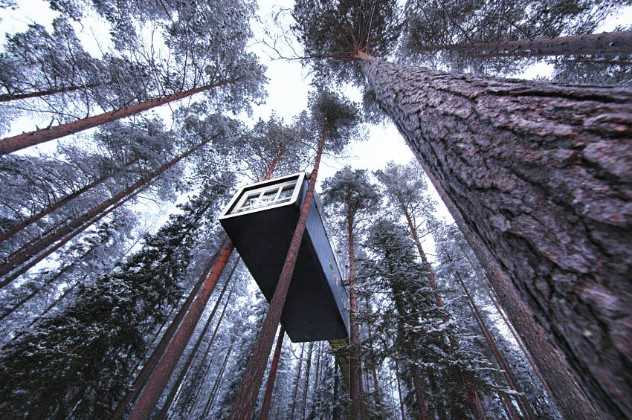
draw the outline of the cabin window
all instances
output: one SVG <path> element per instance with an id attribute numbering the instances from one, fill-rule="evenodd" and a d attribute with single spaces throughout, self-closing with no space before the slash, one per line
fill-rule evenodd
<path id="1" fill-rule="evenodd" d="M 231 212 L 233 214 L 241 213 L 257 209 L 285 203 L 289 202 L 292 198 L 296 184 L 296 179 L 290 181 L 278 184 L 265 186 L 251 190 L 246 191 Z"/>

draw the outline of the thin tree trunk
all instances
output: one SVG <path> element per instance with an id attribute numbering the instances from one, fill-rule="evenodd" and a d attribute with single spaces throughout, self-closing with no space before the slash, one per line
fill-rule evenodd
<path id="1" fill-rule="evenodd" d="M 11 283 L 47 257 L 65 245 L 71 240 L 91 226 L 124 204 L 145 188 L 146 186 L 141 188 L 135 193 L 124 198 L 117 203 L 93 217 L 86 220 L 83 224 L 59 239 L 56 243 L 54 242 L 49 246 L 44 247 L 43 252 L 31 259 L 20 267 L 18 270 L 12 271 L 10 275 L 3 278 L 0 282 L 0 288 Z"/>
<path id="2" fill-rule="evenodd" d="M 284 328 L 280 326 L 275 349 L 266 386 L 262 405 L 259 418 L 261 420 L 267 420 L 271 408 L 272 396 L 276 379 L 285 332 Z"/>
<path id="3" fill-rule="evenodd" d="M 632 54 L 632 32 L 626 31 L 620 32 L 610 32 L 549 38 L 542 37 L 529 40 L 505 41 L 482 43 L 472 43 L 452 45 L 441 49 L 458 52 L 473 57 L 481 58 L 498 57 L 527 57 L 560 56 L 595 54 Z"/>
<path id="4" fill-rule="evenodd" d="M 234 246 L 228 239 L 222 247 L 218 256 L 187 311 L 173 336 L 160 354 L 160 358 L 151 372 L 132 409 L 129 419 L 134 420 L 145 419 L 149 417 L 167 383 L 180 356 L 184 350 L 200 318 L 216 284 L 231 256 Z"/>
<path id="5" fill-rule="evenodd" d="M 332 419 L 338 419 L 339 417 L 338 409 L 339 379 L 339 368 L 338 364 L 334 362 L 334 384 L 333 389 L 332 412 Z"/>
<path id="6" fill-rule="evenodd" d="M 10 137 L 0 139 L 0 156 L 62 137 L 73 134 L 148 110 L 183 98 L 221 86 L 233 83 L 235 81 L 225 81 L 218 83 L 202 86 L 168 95 L 162 97 L 141 102 L 122 108 L 71 122 Z"/>
<path id="7" fill-rule="evenodd" d="M 321 374 L 320 372 L 321 368 L 322 348 L 322 343 L 319 343 L 317 352 L 316 361 L 315 376 L 314 385 L 313 390 L 314 388 L 314 399 L 312 405 L 312 410 L 311 408 L 312 415 L 315 415 L 317 409 L 318 409 L 320 401 L 319 383 Z M 314 416 L 309 416 L 310 419 Z"/>
<path id="8" fill-rule="evenodd" d="M 302 367 L 303 358 L 304 350 L 304 342 L 301 346 L 301 351 L 298 364 L 298 370 L 297 374 L 293 393 L 292 398 L 292 402 L 290 414 L 290 419 L 293 420 L 295 419 L 294 415 L 296 406 L 296 402 L 298 395 L 298 390 L 300 382 Z"/>
<path id="9" fill-rule="evenodd" d="M 302 420 L 305 420 L 306 416 L 307 402 L 307 397 L 309 390 L 309 382 L 310 376 L 314 342 L 310 342 L 309 344 L 307 360 L 306 368 L 305 373 L 305 385 L 303 391 L 302 414 Z"/>
<path id="10" fill-rule="evenodd" d="M 208 363 L 206 363 L 207 359 L 210 355 L 210 350 L 214 343 L 225 315 L 228 307 L 231 302 L 231 298 L 235 289 L 235 285 L 233 284 L 219 317 L 209 341 L 204 352 L 204 356 L 200 364 L 204 369 L 199 378 L 203 381 L 206 377 L 213 362 L 212 360 Z M 187 418 L 190 414 L 190 412 L 194 407 L 197 399 L 202 388 L 200 385 L 194 397 L 189 399 L 185 404 L 185 407 L 188 406 L 187 413 Z"/>
<path id="11" fill-rule="evenodd" d="M 109 83 L 94 83 L 90 84 L 76 86 L 72 86 L 50 89 L 40 91 L 32 92 L 26 92 L 11 94 L 4 94 L 0 95 L 0 102 L 7 102 L 11 101 L 28 99 L 32 98 L 48 96 L 57 94 L 62 93 L 69 93 L 74 92 L 80 90 L 89 89 L 101 86 L 111 84 Z"/>
<path id="12" fill-rule="evenodd" d="M 380 105 L 394 121 L 416 155 L 440 194 L 450 200 L 449 208 L 462 230 L 469 229 L 468 239 L 497 289 L 517 287 L 526 302 L 550 335 L 556 350 L 563 352 L 585 392 L 601 405 L 601 412 L 596 416 L 589 402 L 576 387 L 551 386 L 561 410 L 568 418 L 587 419 L 607 417 L 630 418 L 632 400 L 624 396 L 632 394 L 632 372 L 628 369 L 632 331 L 632 283 L 628 282 L 632 263 L 632 221 L 628 210 L 632 188 L 626 180 L 632 178 L 632 149 L 627 138 L 632 130 L 632 92 L 624 89 L 575 87 L 533 82 L 507 81 L 433 72 L 417 67 L 400 66 L 373 59 L 360 53 L 358 57 L 365 60 L 364 71 Z M 562 363 L 547 371 L 551 380 L 571 384 Z M 533 330 L 512 319 L 526 343 Z M 516 305 L 502 300 L 503 307 L 512 316 Z M 542 353 L 533 348 L 532 355 L 539 358 Z M 497 287 L 500 277 L 506 285 Z"/>
<path id="13" fill-rule="evenodd" d="M 380 407 L 382 406 L 382 401 L 377 372 L 377 362 L 373 356 L 370 356 L 370 368 L 372 379 L 373 384 L 375 401 L 377 406 Z M 373 344 L 373 336 L 371 330 L 371 326 L 366 324 L 365 322 L 368 339 L 368 342 L 371 343 L 371 348 Z M 370 316 L 371 311 L 368 296 L 365 300 L 365 309 L 367 316 Z"/>
<path id="14" fill-rule="evenodd" d="M 13 270 L 56 241 L 71 233 L 82 225 L 87 221 L 97 216 L 107 210 L 107 208 L 122 200 L 135 195 L 144 187 L 182 160 L 187 157 L 212 140 L 212 138 L 209 138 L 156 169 L 137 181 L 133 184 L 74 219 L 66 223 L 28 246 L 22 248 L 7 257 L 6 261 L 0 265 L 0 275 L 3 275 Z M 5 286 L 10 283 L 5 280 L 0 282 L 0 288 Z"/>
<path id="15" fill-rule="evenodd" d="M 57 210 L 80 195 L 100 184 L 111 177 L 115 175 L 118 171 L 104 175 L 75 191 L 67 195 L 56 201 L 44 209 L 22 221 L 10 227 L 5 231 L 0 234 L 0 242 L 6 241 L 27 227 L 37 222 L 46 216 Z M 127 168 L 139 161 L 139 159 L 134 159 L 134 160 L 122 166 L 120 170 Z"/>
<path id="16" fill-rule="evenodd" d="M 212 408 L 218 392 L 225 370 L 228 361 L 234 347 L 234 340 L 230 346 L 226 354 L 219 372 L 214 382 L 213 388 L 211 390 L 211 394 L 207 403 L 204 408 L 203 414 L 203 418 L 207 418 Z"/>
<path id="17" fill-rule="evenodd" d="M 164 351 L 174 334 L 178 326 L 189 309 L 197 293 L 204 283 L 219 255 L 220 251 L 226 242 L 226 238 L 209 260 L 207 265 L 200 276 L 198 280 L 194 285 L 187 298 L 163 335 L 157 347 L 155 348 L 150 357 L 146 362 L 123 400 L 121 400 L 112 416 L 113 419 L 117 420 L 122 418 L 129 403 L 133 401 L 144 386 L 151 373 L 154 369 Z"/>
<path id="18" fill-rule="evenodd" d="M 398 395 L 399 406 L 400 410 L 401 418 L 403 420 L 405 419 L 405 412 L 404 403 L 402 395 L 400 377 L 399 372 L 399 368 L 397 359 L 395 359 L 396 370 L 395 374 L 397 383 Z"/>
<path id="19" fill-rule="evenodd" d="M 455 277 L 465 294 L 472 312 L 483 335 L 499 366 L 502 370 L 508 385 L 516 391 L 522 394 L 517 397 L 518 404 L 525 418 L 530 420 L 535 419 L 535 415 L 530 403 L 526 398 L 517 381 L 509 364 L 504 356 L 499 350 L 495 339 L 487 327 L 479 310 L 477 305 L 464 282 L 459 273 L 455 273 Z"/>
<path id="20" fill-rule="evenodd" d="M 350 372 L 351 419 L 354 420 L 362 419 L 364 410 L 363 403 L 364 399 L 362 385 L 362 373 L 360 355 L 360 340 L 358 320 L 357 321 L 358 311 L 357 292 L 355 289 L 355 252 L 353 230 L 353 216 L 350 210 L 347 210 L 346 223 L 348 242 L 348 246 L 347 251 L 349 268 L 347 281 L 348 285 L 350 305 L 350 356 L 349 360 Z"/>
<path id="21" fill-rule="evenodd" d="M 235 270 L 241 260 L 237 259 L 234 264 L 226 279 L 215 304 L 208 317 L 199 336 L 190 352 L 188 357 L 180 371 L 180 373 L 169 394 L 158 417 L 160 419 L 166 419 L 167 417 L 168 411 L 177 394 L 179 394 L 183 381 L 188 373 L 192 363 L 203 340 L 207 333 L 215 314 L 230 283 Z"/>
<path id="22" fill-rule="evenodd" d="M 310 210 L 313 202 L 315 186 L 325 141 L 325 133 L 321 133 L 318 145 L 314 167 L 310 176 L 306 195 L 300 209 L 300 214 L 276 288 L 254 350 L 245 370 L 240 388 L 232 410 L 231 418 L 235 419 L 250 420 L 253 414 L 254 406 L 257 399 L 262 378 L 274 339 L 275 333 L 279 323 L 291 281 Z"/>

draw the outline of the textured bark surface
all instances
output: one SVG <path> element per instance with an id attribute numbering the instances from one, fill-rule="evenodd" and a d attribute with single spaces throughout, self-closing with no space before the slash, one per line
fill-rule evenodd
<path id="1" fill-rule="evenodd" d="M 446 50 L 458 51 L 474 57 L 491 57 L 514 56 L 528 57 L 547 56 L 560 56 L 590 54 L 607 54 L 632 53 L 632 31 L 616 32 L 570 36 L 562 36 L 554 38 L 538 38 L 530 40 L 508 41 L 493 43 L 474 43 L 449 46 Z"/>
<path id="2" fill-rule="evenodd" d="M 632 415 L 632 319 L 632 144 L 632 92 L 628 90 L 567 87 L 543 83 L 485 79 L 433 72 L 417 67 L 404 67 L 376 60 L 365 62 L 365 75 L 381 106 L 393 120 L 439 191 L 452 202 L 451 211 L 482 249 L 477 254 L 486 253 L 489 261 L 484 267 L 511 282 L 506 292 L 515 287 L 547 332 L 555 348 L 561 350 L 581 381 L 582 388 L 610 414 L 624 419 Z M 528 328 L 522 329 L 511 316 L 525 343 L 530 341 Z M 501 303 L 510 315 L 513 303 L 501 298 Z"/>

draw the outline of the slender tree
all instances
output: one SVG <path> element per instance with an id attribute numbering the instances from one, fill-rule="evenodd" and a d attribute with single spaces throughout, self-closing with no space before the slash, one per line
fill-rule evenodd
<path id="1" fill-rule="evenodd" d="M 277 340 L 266 385 L 264 398 L 260 412 L 259 417 L 262 420 L 267 420 L 269 415 L 272 401 L 272 394 L 274 389 L 283 343 L 285 332 L 282 326 L 280 328 L 277 336 Z"/>
<path id="2" fill-rule="evenodd" d="M 396 37 L 392 30 L 395 4 L 389 3 L 367 8 L 358 3 L 334 2 L 319 9 L 299 1 L 294 9 L 295 29 L 305 48 L 306 55 L 329 58 L 348 57 L 350 61 L 324 59 L 314 63 L 316 71 L 342 79 L 364 81 L 379 105 L 398 127 L 461 228 L 468 231 L 467 236 L 497 290 L 514 287 L 551 336 L 556 349 L 563 353 L 568 362 L 558 360 L 563 369 L 550 373 L 552 380 L 574 369 L 576 379 L 559 378 L 570 386 L 557 400 L 568 417 L 595 418 L 595 411 L 586 395 L 599 404 L 600 416 L 627 417 L 629 402 L 619 396 L 627 388 L 628 370 L 624 368 L 626 342 L 632 333 L 623 319 L 629 319 L 630 291 L 623 273 L 628 270 L 630 225 L 625 208 L 628 202 L 618 192 L 630 190 L 625 180 L 630 174 L 625 162 L 632 158 L 624 139 L 630 128 L 632 94 L 625 90 L 571 87 L 534 82 L 505 81 L 434 72 L 418 67 L 396 65 L 375 57 L 387 55 Z M 504 306 L 523 338 L 533 333 L 525 329 L 510 305 Z M 580 288 L 558 287 L 562 284 L 582 284 Z M 531 352 L 537 358 L 541 350 L 533 348 Z M 579 379 L 581 390 L 571 384 Z"/>
<path id="3" fill-rule="evenodd" d="M 243 377 L 239 393 L 230 416 L 235 419 L 248 419 L 252 416 L 266 364 L 281 316 L 293 274 L 301 242 L 313 200 L 317 176 L 321 159 L 326 146 L 329 150 L 340 151 L 356 132 L 356 125 L 358 121 L 358 111 L 353 104 L 327 91 L 321 91 L 312 95 L 310 99 L 310 123 L 312 130 L 317 136 L 317 147 L 313 168 L 309 178 L 307 191 L 300 208 L 300 215 L 290 243 L 285 261 L 272 299 L 270 303 L 270 309 L 264 321 L 263 326 Z"/>
<path id="4" fill-rule="evenodd" d="M 62 417 L 72 416 L 85 418 L 108 417 L 121 395 L 134 360 L 143 354 L 145 345 L 144 335 L 156 325 L 162 324 L 165 314 L 177 301 L 179 294 L 179 283 L 187 272 L 200 219 L 218 210 L 216 200 L 226 193 L 225 186 L 207 188 L 202 195 L 183 207 L 183 213 L 172 216 L 170 221 L 154 235 L 147 238 L 143 248 L 109 274 L 100 278 L 93 284 L 82 287 L 73 303 L 60 313 L 37 324 L 35 328 L 5 348 L 0 359 L 0 366 L 3 376 L 12 380 L 2 382 L 4 396 L 1 410 L 15 418 L 40 417 L 53 414 Z M 46 367 L 33 372 L 31 367 L 40 363 Z"/>
<path id="5" fill-rule="evenodd" d="M 361 377 L 360 341 L 358 297 L 356 282 L 356 253 L 355 238 L 360 217 L 369 213 L 376 208 L 380 200 L 374 185 L 369 182 L 366 171 L 360 170 L 353 171 L 350 167 L 346 167 L 336 173 L 333 177 L 326 180 L 323 185 L 324 193 L 323 202 L 325 206 L 336 206 L 344 217 L 343 224 L 347 239 L 347 247 L 348 269 L 346 281 L 349 288 L 350 320 L 350 345 L 351 349 L 350 360 L 350 390 L 352 406 L 351 411 L 351 417 L 355 419 L 364 417 L 364 400 Z"/>

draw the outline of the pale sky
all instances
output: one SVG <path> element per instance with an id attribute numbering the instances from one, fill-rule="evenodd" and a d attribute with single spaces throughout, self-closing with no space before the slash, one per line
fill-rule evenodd
<path id="1" fill-rule="evenodd" d="M 272 52 L 257 42 L 263 36 L 261 22 L 252 22 L 255 35 L 251 48 L 260 56 L 261 60 L 267 67 L 267 77 L 269 78 L 267 103 L 255 107 L 251 121 L 261 118 L 266 118 L 273 112 L 289 121 L 295 115 L 306 108 L 309 88 L 309 72 L 297 61 L 270 60 Z M 335 158 L 329 156 L 323 161 L 321 171 L 321 180 L 333 175 L 335 171 L 348 164 L 355 168 L 373 170 L 383 168 L 387 161 L 406 163 L 415 158 L 392 123 L 388 122 L 382 125 L 367 126 L 367 138 L 350 145 L 341 157 Z M 36 22 L 50 28 L 50 23 L 57 14 L 48 8 L 48 2 L 43 0 L 19 0 L 17 10 L 4 9 L 0 15 L 0 35 L 24 31 L 29 23 Z M 74 24 L 79 37 L 87 50 L 96 55 L 110 47 L 106 21 L 94 14 Z M 260 0 L 258 14 L 264 26 L 269 29 L 272 14 L 282 9 L 289 9 L 293 6 L 294 0 Z M 164 206 L 158 210 L 152 202 L 141 202 L 138 213 L 148 213 L 145 222 L 152 231 L 165 220 L 172 206 Z M 615 15 L 608 18 L 599 28 L 598 32 L 613 30 L 618 25 L 629 24 L 632 20 L 632 6 L 628 6 Z M 526 79 L 551 76 L 552 66 L 542 61 L 527 68 L 520 77 Z M 45 124 L 30 116 L 16 122 L 12 128 L 11 135 L 34 129 L 34 123 Z M 26 153 L 54 151 L 55 141 L 29 149 Z M 171 113 L 166 105 L 154 111 L 168 120 Z M 439 213 L 445 220 L 452 220 L 444 206 L 440 204 Z M 79 135 L 87 140 L 90 135 L 90 130 Z M 70 136 L 60 141 L 77 141 Z M 438 196 L 433 190 L 436 199 L 440 203 Z M 352 99 L 360 99 L 357 94 Z"/>

